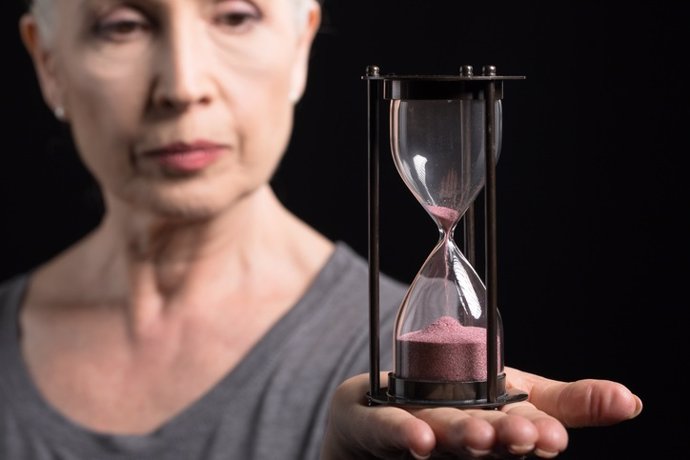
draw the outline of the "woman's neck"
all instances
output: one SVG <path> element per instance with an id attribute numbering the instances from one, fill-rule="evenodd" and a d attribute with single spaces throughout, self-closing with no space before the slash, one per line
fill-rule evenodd
<path id="1" fill-rule="evenodd" d="M 245 211 L 201 223 L 173 224 L 141 218 L 129 219 L 109 213 L 93 234 L 34 273 L 20 313 L 21 349 L 34 380 L 48 401 L 69 417 L 96 430 L 120 433 L 148 433 L 203 395 L 240 362 L 249 351 L 303 295 L 331 253 L 334 245 L 283 209 L 271 193 L 256 197 Z"/>
<path id="2" fill-rule="evenodd" d="M 128 321 L 134 330 L 145 328 L 163 316 L 182 309 L 201 309 L 234 300 L 233 304 L 270 302 L 275 298 L 296 300 L 303 292 L 331 253 L 333 245 L 286 210 L 267 186 L 232 208 L 209 219 L 184 221 L 179 219 L 172 221 L 119 210 L 107 213 L 98 229 L 85 240 L 45 267 L 37 276 L 47 281 L 41 297 L 63 299 L 70 304 L 101 305 L 123 308 Z"/>

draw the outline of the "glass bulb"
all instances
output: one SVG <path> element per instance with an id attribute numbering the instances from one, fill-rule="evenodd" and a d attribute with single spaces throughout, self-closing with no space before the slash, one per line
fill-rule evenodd
<path id="1" fill-rule="evenodd" d="M 391 132 L 391 148 L 395 165 L 403 181 L 435 222 L 440 233 L 437 243 L 411 284 L 401 305 L 396 322 L 394 348 L 396 378 L 422 382 L 467 382 L 484 381 L 487 377 L 487 324 L 486 289 L 481 279 L 454 242 L 454 229 L 484 185 L 486 174 L 485 158 L 486 144 L 486 105 L 483 99 L 469 98 L 445 100 L 392 100 L 390 108 Z M 501 104 L 499 99 L 495 104 L 497 125 L 493 127 L 498 156 L 501 136 Z M 501 345 L 502 325 L 498 318 L 499 372 L 503 371 Z"/>

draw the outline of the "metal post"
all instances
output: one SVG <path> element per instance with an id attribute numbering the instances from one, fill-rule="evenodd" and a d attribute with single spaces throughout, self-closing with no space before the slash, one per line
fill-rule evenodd
<path id="1" fill-rule="evenodd" d="M 368 186 L 369 204 L 369 232 L 368 245 L 369 279 L 370 349 L 370 397 L 376 397 L 380 390 L 379 359 L 379 218 L 379 99 L 378 89 L 379 82 L 370 78 L 367 81 L 368 105 L 368 130 L 369 182 Z M 379 66 L 367 66 L 366 73 L 367 77 L 374 77 L 380 74 Z"/>
<path id="2" fill-rule="evenodd" d="M 489 403 L 494 403 L 497 398 L 497 313 L 497 252 L 496 247 L 497 243 L 496 208 L 496 163 L 497 149 L 494 130 L 496 123 L 495 105 L 496 101 L 496 80 L 487 80 L 485 92 L 486 114 L 486 147 L 485 156 L 486 174 L 485 215 L 486 227 L 486 248 L 487 306 L 487 398 Z M 484 76 L 496 76 L 496 69 L 492 66 L 484 66 Z"/>

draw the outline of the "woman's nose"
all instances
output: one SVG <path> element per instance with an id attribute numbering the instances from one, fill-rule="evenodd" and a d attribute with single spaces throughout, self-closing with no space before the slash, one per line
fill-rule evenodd
<path id="1" fill-rule="evenodd" d="M 153 101 L 154 106 L 160 109 L 171 110 L 182 110 L 197 104 L 206 105 L 212 102 L 214 89 L 211 73 L 214 64 L 204 40 L 204 34 L 187 25 L 177 24 L 172 27 L 153 58 L 154 62 Z"/>

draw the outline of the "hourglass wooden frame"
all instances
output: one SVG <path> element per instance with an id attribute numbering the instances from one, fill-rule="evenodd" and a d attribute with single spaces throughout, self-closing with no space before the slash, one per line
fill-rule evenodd
<path id="1" fill-rule="evenodd" d="M 409 75 L 381 74 L 380 67 L 369 65 L 363 78 L 367 85 L 369 183 L 368 187 L 369 209 L 368 259 L 369 267 L 370 363 L 370 387 L 367 397 L 370 405 L 385 404 L 492 408 L 527 399 L 526 393 L 505 390 L 504 376 L 499 376 L 498 338 L 500 333 L 497 294 L 496 164 L 498 156 L 497 136 L 493 131 L 497 125 L 496 102 L 503 98 L 503 81 L 525 79 L 521 76 L 498 76 L 494 66 L 484 66 L 481 75 L 474 75 L 472 66 L 462 66 L 458 75 Z M 396 100 L 411 101 L 427 100 L 438 101 L 466 98 L 485 101 L 484 131 L 485 153 L 484 204 L 486 312 L 486 381 L 459 382 L 411 381 L 396 377 L 395 372 L 389 372 L 389 386 L 383 389 L 380 382 L 379 295 L 379 227 L 380 201 L 379 164 L 381 137 L 380 132 L 380 108 L 383 103 Z M 463 216 L 465 233 L 464 244 L 470 264 L 474 265 L 474 213 L 471 205 Z"/>

